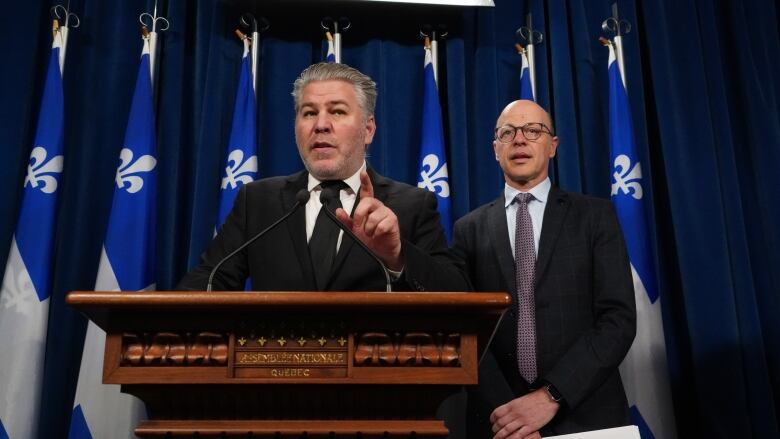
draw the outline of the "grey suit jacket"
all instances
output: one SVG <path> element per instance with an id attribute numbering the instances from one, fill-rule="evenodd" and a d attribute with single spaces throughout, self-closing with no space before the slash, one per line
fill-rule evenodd
<path id="1" fill-rule="evenodd" d="M 468 281 L 446 256 L 446 243 L 436 206 L 435 196 L 430 192 L 385 178 L 370 169 L 368 173 L 374 188 L 375 197 L 392 209 L 399 219 L 405 265 L 403 275 L 394 285 L 395 290 L 418 291 L 464 291 L 469 289 Z M 225 263 L 214 278 L 214 290 L 243 290 L 247 277 L 251 278 L 252 289 L 260 291 L 316 291 L 312 261 L 309 254 L 305 228 L 305 210 L 301 208 L 286 221 Z M 268 178 L 250 183 L 241 188 L 231 212 L 215 238 L 201 257 L 201 262 L 180 281 L 177 289 L 204 290 L 212 267 L 226 255 L 288 212 L 295 205 L 297 191 L 307 188 L 308 174 L 304 171 L 289 176 Z M 340 291 L 384 291 L 385 278 L 377 263 L 348 237 L 344 236 L 334 263 L 333 275 L 325 290 Z"/>
<path id="2" fill-rule="evenodd" d="M 480 366 L 479 387 L 469 391 L 469 438 L 492 437 L 488 416 L 496 407 L 528 392 L 542 382 L 549 382 L 564 396 L 565 403 L 554 419 L 542 430 L 543 434 L 562 434 L 630 424 L 625 394 L 617 368 L 632 344 L 636 328 L 636 315 L 632 280 L 625 243 L 613 207 L 609 201 L 562 191 L 552 187 L 545 210 L 536 266 L 535 290 L 538 382 L 529 384 L 519 375 L 516 350 L 517 330 L 517 309 L 510 308 L 496 332 L 489 351 Z M 476 291 L 507 291 L 516 299 L 514 260 L 509 242 L 503 193 L 497 200 L 479 208 L 455 223 L 452 256 L 465 267 Z"/>

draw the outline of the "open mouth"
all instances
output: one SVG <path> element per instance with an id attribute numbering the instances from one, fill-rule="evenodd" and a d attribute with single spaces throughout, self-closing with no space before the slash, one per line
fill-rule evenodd
<path id="1" fill-rule="evenodd" d="M 532 158 L 532 156 L 526 153 L 522 152 L 518 152 L 513 154 L 509 156 L 510 161 L 521 163 L 524 163 L 528 161 Z"/>
<path id="2" fill-rule="evenodd" d="M 311 149 L 315 151 L 321 151 L 334 148 L 336 147 L 332 144 L 328 142 L 318 141 L 320 142 L 316 142 L 312 145 Z"/>
<path id="3" fill-rule="evenodd" d="M 310 152 L 316 157 L 323 158 L 329 158 L 333 156 L 337 151 L 336 146 L 328 142 L 319 141 L 312 144 L 310 148 Z"/>

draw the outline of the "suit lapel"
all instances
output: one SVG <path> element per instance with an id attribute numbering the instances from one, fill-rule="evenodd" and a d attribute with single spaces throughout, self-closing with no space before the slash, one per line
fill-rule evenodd
<path id="1" fill-rule="evenodd" d="M 298 259 L 298 266 L 301 267 L 305 282 L 312 290 L 316 290 L 316 284 L 313 273 L 312 262 L 310 256 L 306 239 L 305 210 L 305 206 L 301 206 L 286 222 L 287 229 L 296 255 Z M 299 190 L 307 188 L 308 180 L 308 174 L 304 171 L 289 177 L 285 186 L 281 192 L 283 210 L 286 212 L 292 208 L 296 201 L 296 195 Z"/>
<path id="2" fill-rule="evenodd" d="M 536 285 L 538 286 L 541 279 L 549 263 L 569 207 L 569 200 L 567 194 L 553 186 L 550 191 L 546 208 L 545 209 L 536 267 Z"/>
<path id="3" fill-rule="evenodd" d="M 488 214 L 489 232 L 491 248 L 493 249 L 506 285 L 512 292 L 516 291 L 515 270 L 515 263 L 510 244 L 508 232 L 508 226 L 506 217 L 505 199 L 503 193 L 493 203 L 488 210 Z"/>

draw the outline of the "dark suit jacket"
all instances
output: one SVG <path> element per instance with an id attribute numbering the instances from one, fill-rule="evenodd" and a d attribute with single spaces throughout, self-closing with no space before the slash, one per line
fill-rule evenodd
<path id="1" fill-rule="evenodd" d="M 395 212 L 399 220 L 405 264 L 402 277 L 394 283 L 394 290 L 421 291 L 461 291 L 469 289 L 468 281 L 446 257 L 446 242 L 437 212 L 435 196 L 430 192 L 382 177 L 369 168 L 368 172 L 374 188 L 375 197 Z M 305 228 L 305 208 L 300 208 L 286 221 L 225 263 L 214 278 L 213 290 L 243 290 L 247 276 L 251 278 L 252 289 L 262 291 L 316 290 L 312 261 L 309 254 Z M 178 289 L 205 290 L 209 272 L 220 259 L 291 210 L 297 192 L 307 187 L 308 174 L 304 171 L 289 176 L 269 178 L 249 183 L 241 188 L 231 212 L 215 238 L 201 257 L 201 263 L 180 281 Z M 384 275 L 376 262 L 345 234 L 334 263 L 334 270 L 326 290 L 341 291 L 385 291 Z"/>
<path id="2" fill-rule="evenodd" d="M 535 296 L 537 343 L 537 365 L 540 380 L 551 383 L 564 397 L 565 403 L 554 419 L 542 430 L 542 434 L 563 434 L 630 424 L 626 397 L 617 368 L 631 345 L 635 334 L 636 316 L 632 279 L 625 245 L 616 215 L 609 201 L 561 191 L 552 186 L 546 205 L 536 266 Z M 498 199 L 470 213 L 455 224 L 452 255 L 464 264 L 476 291 L 507 291 L 516 299 L 514 259 L 509 241 L 503 193 Z M 517 320 L 516 308 L 510 308 L 499 326 L 487 354 L 480 365 L 479 386 L 469 391 L 469 438 L 492 437 L 489 420 L 490 413 L 498 406 L 529 392 L 531 386 L 519 375 L 516 352 Z"/>

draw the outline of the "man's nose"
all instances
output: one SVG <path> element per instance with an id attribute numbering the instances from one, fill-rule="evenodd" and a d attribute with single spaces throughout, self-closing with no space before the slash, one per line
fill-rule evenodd
<path id="1" fill-rule="evenodd" d="M 517 145 L 522 145 L 527 144 L 528 139 L 525 136 L 522 129 L 517 128 L 515 132 L 515 135 L 513 139 L 513 143 Z"/>
<path id="2" fill-rule="evenodd" d="M 332 126 L 329 118 L 326 113 L 322 113 L 317 116 L 314 127 L 315 131 L 319 133 L 326 132 L 330 132 Z"/>

